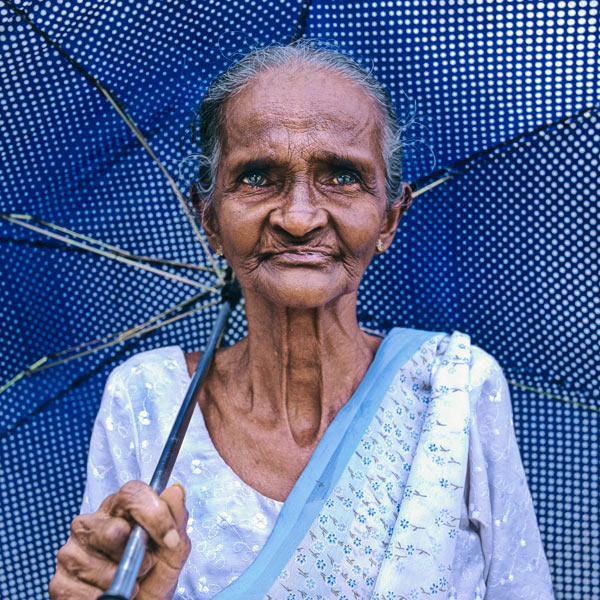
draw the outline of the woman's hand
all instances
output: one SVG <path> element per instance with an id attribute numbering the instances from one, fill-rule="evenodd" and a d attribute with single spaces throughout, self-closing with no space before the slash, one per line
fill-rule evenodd
<path id="1" fill-rule="evenodd" d="M 49 585 L 51 600 L 88 600 L 96 598 L 110 587 L 133 524 L 140 524 L 149 535 L 148 549 L 142 563 L 134 594 L 135 600 L 161 600 L 171 598 L 176 587 L 179 574 L 190 552 L 190 542 L 185 530 L 187 525 L 188 513 L 185 507 L 185 492 L 181 486 L 174 485 L 167 489 L 159 496 L 147 485 L 138 481 L 132 481 L 125 484 L 118 492 L 107 497 L 95 513 L 77 516 L 71 523 L 71 536 L 57 554 L 57 570 Z"/>

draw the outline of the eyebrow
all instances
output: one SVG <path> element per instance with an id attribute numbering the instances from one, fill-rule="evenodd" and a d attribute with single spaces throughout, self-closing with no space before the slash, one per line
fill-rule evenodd
<path id="1" fill-rule="evenodd" d="M 317 154 L 311 162 L 320 163 L 325 163 L 332 166 L 355 171 L 366 177 L 372 177 L 375 171 L 373 161 L 366 158 L 324 150 Z M 230 169 L 230 173 L 236 177 L 245 172 L 253 170 L 260 171 L 268 171 L 282 168 L 282 162 L 272 157 L 262 157 L 248 160 L 240 160 L 234 163 Z"/>
<path id="2" fill-rule="evenodd" d="M 335 166 L 352 170 L 357 170 L 366 176 L 370 176 L 374 175 L 374 165 L 372 161 L 368 159 L 341 153 L 326 151 L 319 154 L 318 160 Z"/>
<path id="3" fill-rule="evenodd" d="M 259 158 L 247 160 L 241 160 L 234 163 L 230 170 L 236 176 L 247 171 L 253 170 L 260 171 L 266 171 L 282 166 L 276 160 L 270 157 L 266 157 L 262 158 Z"/>

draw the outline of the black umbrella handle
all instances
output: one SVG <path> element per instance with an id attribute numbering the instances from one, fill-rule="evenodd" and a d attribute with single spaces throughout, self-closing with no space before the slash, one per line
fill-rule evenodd
<path id="1" fill-rule="evenodd" d="M 165 489 L 195 407 L 195 395 L 203 380 L 226 325 L 229 314 L 241 299 L 241 289 L 236 280 L 232 278 L 224 287 L 222 294 L 224 300 L 214 324 L 211 334 L 189 386 L 185 397 L 172 428 L 154 472 L 150 485 L 158 495 Z M 132 531 L 110 588 L 97 600 L 130 600 L 132 593 L 146 549 L 147 533 L 137 524 Z"/>

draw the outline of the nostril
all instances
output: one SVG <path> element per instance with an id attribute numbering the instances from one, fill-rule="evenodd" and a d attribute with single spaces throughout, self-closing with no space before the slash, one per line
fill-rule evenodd
<path id="1" fill-rule="evenodd" d="M 278 210 L 273 212 L 271 216 L 271 223 L 273 227 L 294 237 L 304 237 L 326 226 L 328 221 L 326 211 L 320 208 L 309 205 L 304 205 L 291 208 L 282 207 Z"/>

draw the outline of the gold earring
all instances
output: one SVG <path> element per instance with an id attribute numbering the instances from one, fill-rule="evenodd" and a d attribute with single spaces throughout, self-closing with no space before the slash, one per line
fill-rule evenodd
<path id="1" fill-rule="evenodd" d="M 221 244 L 219 244 L 215 252 L 217 257 L 223 257 L 224 255 L 223 249 Z"/>
<path id="2" fill-rule="evenodd" d="M 376 246 L 376 249 L 378 253 L 382 253 L 384 250 L 384 248 L 383 243 L 381 239 L 378 239 Z"/>

